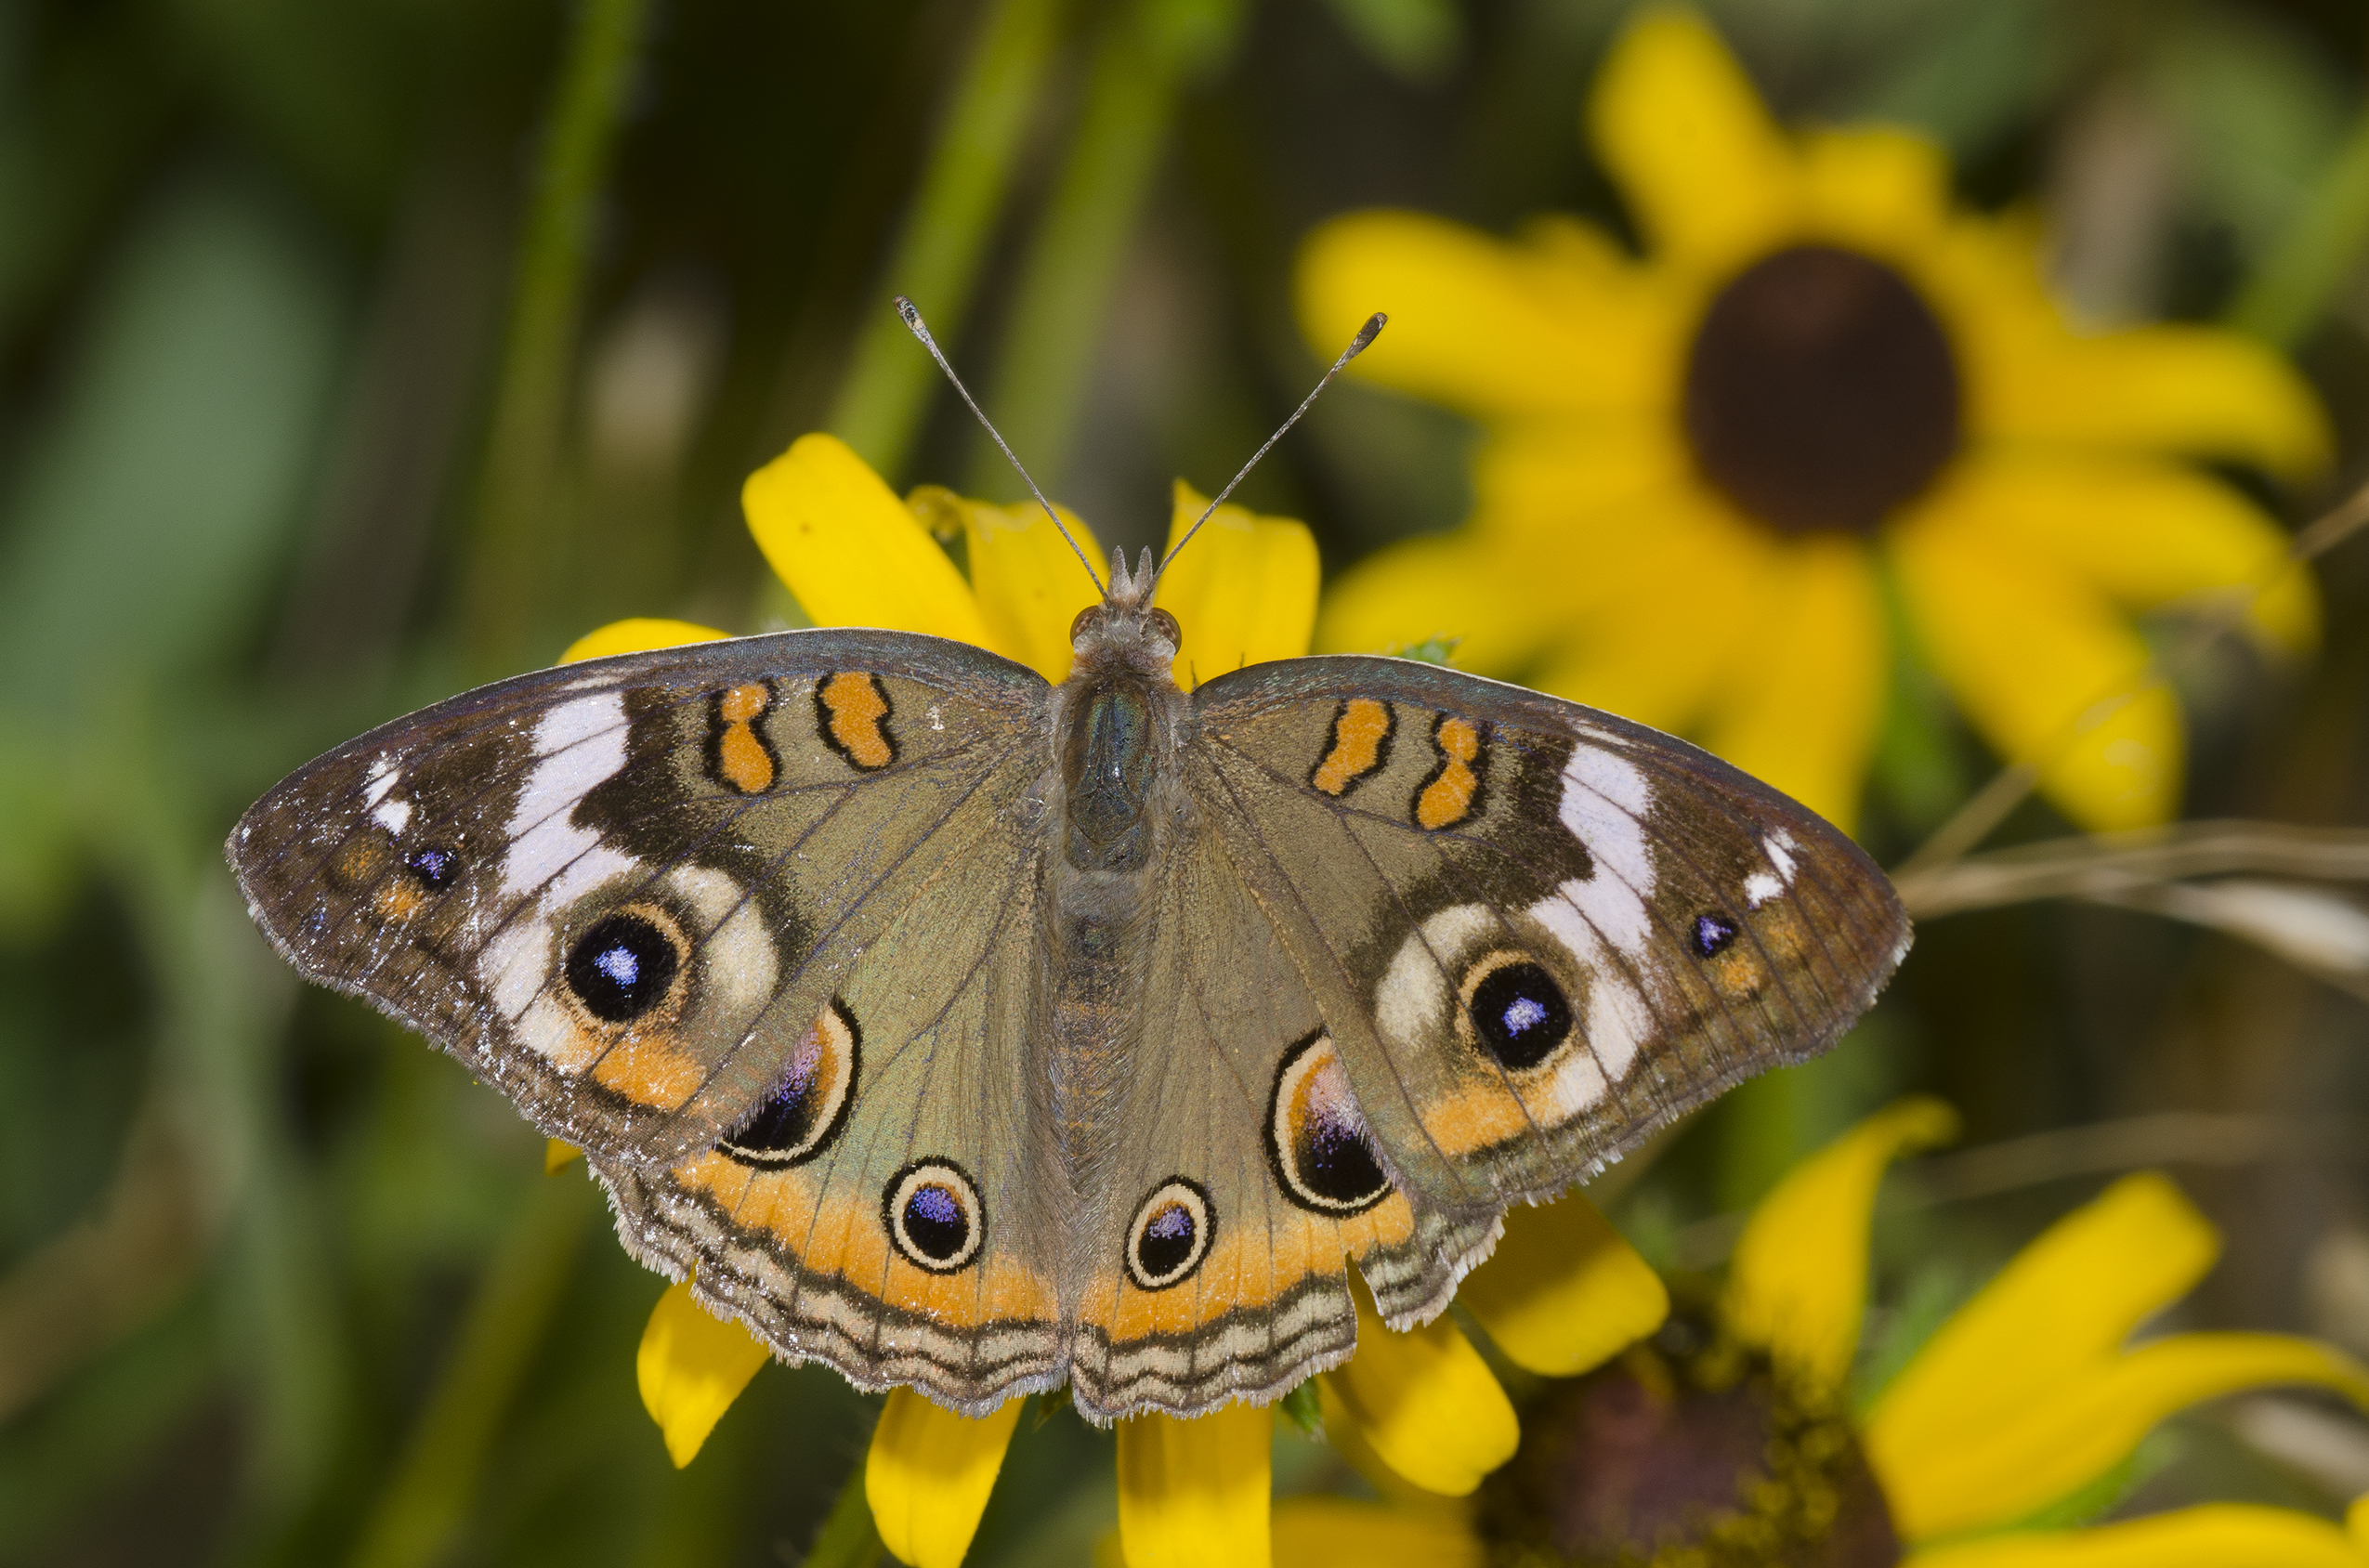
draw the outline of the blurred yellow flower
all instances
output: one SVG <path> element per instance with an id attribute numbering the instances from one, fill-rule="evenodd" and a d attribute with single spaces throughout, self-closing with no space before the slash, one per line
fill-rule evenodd
<path id="1" fill-rule="evenodd" d="M 998 507 L 927 486 L 902 502 L 838 439 L 809 435 L 749 479 L 743 497 L 753 532 L 769 562 L 817 624 L 884 626 L 964 639 L 1026 662 L 1054 682 L 1068 673 L 1070 621 L 1094 595 L 1067 546 L 1033 508 Z M 1518 1433 L 1512 1405 L 1478 1352 L 1446 1317 L 1401 1335 L 1384 1326 L 1359 1288 L 1359 1353 L 1319 1382 L 1329 1431 L 1373 1470 L 1439 1495 L 1465 1496 L 1512 1453 Z M 1511 1214 L 1495 1256 L 1464 1283 L 1463 1299 L 1509 1360 L 1547 1376 L 1584 1372 L 1660 1325 L 1669 1304 L 1662 1282 L 1583 1197 Z M 1150 1414 L 1119 1423 L 1118 1451 L 1121 1552 L 1132 1568 L 1219 1561 L 1257 1564 L 1268 1549 L 1272 1410 L 1234 1405 L 1191 1421 Z M 1247 663 L 1305 653 L 1316 610 L 1317 554 L 1304 525 L 1224 506 L 1161 581 L 1155 599 L 1186 628 L 1176 675 L 1183 685 Z M 865 1491 L 884 1544 L 915 1568 L 952 1568 L 967 1552 L 1017 1423 L 1018 1399 L 976 1420 L 951 1414 L 902 1387 L 888 1397 L 866 1461 Z M 768 1355 L 745 1329 L 710 1317 L 684 1282 L 664 1292 L 648 1323 L 636 1365 L 641 1394 L 676 1465 L 687 1465 Z M 571 660 L 723 636 L 724 633 L 678 621 L 631 620 L 598 629 L 567 650 Z M 1207 503 L 1180 481 L 1169 536 L 1172 544 Z M 968 581 L 934 540 L 960 532 L 966 547 Z M 1062 515 L 1090 555 L 1098 549 L 1084 521 Z"/>
<path id="2" fill-rule="evenodd" d="M 1716 1306 L 1591 1377 L 1552 1384 L 1525 1412 L 1522 1448 L 1465 1517 L 1328 1499 L 1286 1501 L 1276 1509 L 1276 1555 L 1301 1564 L 1386 1568 L 1446 1561 L 1604 1561 L 1737 1568 L 1813 1563 L 1948 1568 L 2362 1568 L 2369 1563 L 2369 1509 L 2356 1507 L 2349 1528 L 2292 1510 L 2216 1504 L 2080 1529 L 2047 1522 L 2111 1479 L 2158 1421 L 2192 1403 L 2270 1383 L 2319 1385 L 2369 1406 L 2369 1370 L 2314 1340 L 2253 1333 L 2181 1333 L 2127 1346 L 2133 1330 L 2189 1290 L 2213 1264 L 2218 1239 L 2203 1217 L 2161 1175 L 2131 1175 L 2044 1233 L 1949 1320 L 1857 1418 L 1846 1395 L 1864 1312 L 1870 1218 L 1881 1173 L 1895 1157 L 1949 1136 L 1955 1118 L 1940 1103 L 1916 1098 L 1875 1117 L 1791 1172 L 1750 1216 Z"/>
<path id="3" fill-rule="evenodd" d="M 1301 319 L 1312 344 L 1333 345 L 1377 306 L 1393 322 L 1353 373 L 1455 407 L 1485 423 L 1467 527 L 1385 550 L 1343 577 L 1317 629 L 1321 649 L 1370 649 L 1460 634 L 1459 663 L 1682 731 L 1849 826 L 1875 740 L 1895 636 L 1905 634 L 2001 755 L 2047 763 L 2042 789 L 2074 820 L 2093 830 L 2158 823 L 2177 808 L 2183 759 L 2180 714 L 2160 686 L 2109 712 L 2148 663 L 2129 613 L 2234 586 L 2261 586 L 2251 625 L 2271 646 L 2301 648 L 2316 638 L 2318 600 L 2271 518 L 2180 456 L 2226 458 L 2292 477 L 2324 464 L 2331 438 L 2316 399 L 2283 359 L 2235 333 L 2183 325 L 2080 333 L 2046 294 L 2035 225 L 1954 209 L 1944 155 L 1917 135 L 1886 127 L 1783 133 L 1712 30 L 1688 12 L 1652 8 L 1616 43 L 1591 96 L 1587 130 L 1650 251 L 1640 262 L 1588 224 L 1550 218 L 1510 243 L 1422 215 L 1373 211 L 1333 220 L 1306 242 L 1297 275 Z"/>

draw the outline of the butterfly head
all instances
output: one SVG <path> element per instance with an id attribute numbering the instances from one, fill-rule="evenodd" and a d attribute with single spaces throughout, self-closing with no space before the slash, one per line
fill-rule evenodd
<path id="1" fill-rule="evenodd" d="M 1135 571 L 1129 570 L 1123 550 L 1114 550 L 1111 574 L 1102 601 L 1081 610 L 1073 621 L 1070 634 L 1079 671 L 1089 673 L 1125 668 L 1147 676 L 1166 676 L 1182 642 L 1181 627 L 1172 614 L 1151 604 L 1158 572 L 1150 551 L 1146 548 Z"/>

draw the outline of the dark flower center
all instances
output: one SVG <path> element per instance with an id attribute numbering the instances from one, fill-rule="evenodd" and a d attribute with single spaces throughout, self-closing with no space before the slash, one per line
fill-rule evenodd
<path id="1" fill-rule="evenodd" d="M 1681 1317 L 1650 1344 L 1582 1379 L 1554 1383 L 1523 1414 L 1521 1449 L 1485 1485 L 1478 1521 L 1495 1562 L 1607 1568 L 1892 1568 L 1902 1555 L 1882 1493 L 1842 1412 L 1823 1401 L 1800 1399 L 1779 1384 L 1765 1358 L 1708 1338 L 1697 1319 Z"/>
<path id="2" fill-rule="evenodd" d="M 1960 439 L 1961 389 L 1958 370 L 1943 327 L 1924 300 L 1895 269 L 1855 251 L 1813 243 L 1773 253 L 1743 271 L 1715 297 L 1695 339 L 1687 367 L 1682 416 L 1700 471 L 1747 513 L 1789 534 L 1833 530 L 1870 533 L 1889 511 L 1921 491 L 1956 451 Z"/>

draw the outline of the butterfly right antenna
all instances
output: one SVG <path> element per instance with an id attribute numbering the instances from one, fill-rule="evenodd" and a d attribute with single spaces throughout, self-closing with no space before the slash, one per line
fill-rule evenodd
<path id="1" fill-rule="evenodd" d="M 1158 573 L 1164 573 L 1166 568 L 1261 460 L 1302 416 L 1329 384 L 1350 361 L 1368 347 L 1386 324 L 1386 315 L 1378 311 L 1368 318 L 1351 342 L 1302 402 L 1208 505 L 1186 532 L 1159 562 Z"/>

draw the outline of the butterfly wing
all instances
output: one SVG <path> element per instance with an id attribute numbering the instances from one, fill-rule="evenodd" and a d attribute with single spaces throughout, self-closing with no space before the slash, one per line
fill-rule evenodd
<path id="1" fill-rule="evenodd" d="M 1193 789 L 1293 959 L 1331 1032 L 1362 1113 L 1401 1183 L 1450 1213 L 1472 1214 L 1557 1192 L 1747 1076 L 1822 1051 L 1867 1008 L 1907 948 L 1908 922 L 1882 873 L 1848 838 L 1802 806 L 1686 743 L 1602 712 L 1468 674 L 1403 660 L 1343 656 L 1289 660 L 1234 672 L 1199 686 Z"/>
<path id="2" fill-rule="evenodd" d="M 432 707 L 339 748 L 282 781 L 240 821 L 228 853 L 259 925 L 308 977 L 358 996 L 428 1036 L 510 1095 L 539 1129 L 622 1165 L 667 1164 L 710 1144 L 773 1103 L 852 962 L 958 859 L 1013 875 L 1035 851 L 1029 792 L 1044 767 L 1047 686 L 1027 669 L 963 645 L 903 634 L 831 630 L 790 633 L 611 659 L 521 676 Z"/>
<path id="3" fill-rule="evenodd" d="M 815 1018 L 775 1098 L 755 1119 L 672 1169 L 636 1169 L 598 1160 L 628 1251 L 662 1273 L 683 1278 L 721 1315 L 738 1315 L 788 1360 L 822 1360 L 868 1391 L 910 1382 L 949 1405 L 979 1415 L 1011 1394 L 1058 1382 L 1065 1356 L 1058 1272 L 1069 1214 L 1047 1201 L 1041 1080 L 1027 1047 L 1037 953 L 1037 859 L 998 846 L 1007 825 L 967 814 L 936 830 L 962 840 L 844 973 Z"/>
<path id="4" fill-rule="evenodd" d="M 1080 1233 L 1086 1248 L 1077 1260 L 1073 1392 L 1080 1410 L 1101 1418 L 1153 1408 L 1191 1416 L 1237 1395 L 1269 1399 L 1350 1353 L 1356 1328 L 1346 1267 L 1354 1260 L 1388 1311 L 1427 1316 L 1444 1303 L 1463 1261 L 1483 1252 L 1496 1235 L 1495 1213 L 1458 1221 L 1392 1181 L 1359 1121 L 1338 1055 L 1315 998 L 1207 821 L 1180 829 L 1146 910 L 1142 1027 Z"/>

